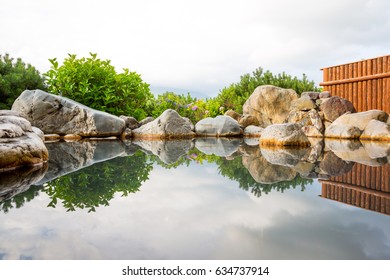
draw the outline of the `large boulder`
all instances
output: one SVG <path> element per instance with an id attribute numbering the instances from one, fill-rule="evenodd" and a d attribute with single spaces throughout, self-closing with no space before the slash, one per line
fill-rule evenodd
<path id="1" fill-rule="evenodd" d="M 329 138 L 354 139 L 359 138 L 366 127 L 371 120 L 377 120 L 382 122 L 386 122 L 388 118 L 388 114 L 386 112 L 379 110 L 372 110 L 363 112 L 355 113 L 347 113 L 341 116 L 334 121 L 330 126 L 326 128 L 325 132 L 325 136 Z"/>
<path id="2" fill-rule="evenodd" d="M 291 102 L 298 99 L 298 95 L 294 90 L 290 89 L 285 89 L 269 85 L 264 85 L 256 88 L 252 94 L 243 105 L 243 114 L 255 116 L 259 122 L 259 126 L 265 127 L 272 124 L 279 124 L 285 122 L 290 111 Z"/>
<path id="3" fill-rule="evenodd" d="M 300 125 L 295 123 L 287 123 L 285 124 L 276 124 L 268 126 L 264 129 L 260 138 L 260 145 L 271 146 L 299 146 L 303 147 L 310 146 L 310 143 L 308 139 L 302 131 Z"/>
<path id="4" fill-rule="evenodd" d="M 192 124 L 187 118 L 182 118 L 175 110 L 171 109 L 166 109 L 160 116 L 154 120 L 145 124 L 137 129 L 133 130 L 133 138 L 152 139 L 171 139 L 190 138 L 195 136 L 195 135 L 191 128 Z"/>
<path id="5" fill-rule="evenodd" d="M 125 121 L 120 118 L 107 113 L 96 110 L 64 97 L 55 95 L 39 90 L 25 90 L 15 101 L 11 109 L 26 115 L 27 119 L 35 126 L 39 128 L 46 134 L 57 134 L 61 135 L 72 134 L 88 137 L 94 136 L 98 137 L 113 136 L 118 136 L 125 130 Z"/>
<path id="6" fill-rule="evenodd" d="M 242 139 L 238 138 L 225 138 L 221 137 L 217 138 L 212 137 L 212 138 L 207 137 L 205 138 L 197 138 L 195 143 L 195 147 L 201 152 L 208 155 L 212 155 L 213 154 L 222 157 L 229 157 L 235 154 L 242 143 Z"/>
<path id="7" fill-rule="evenodd" d="M 0 171 L 13 169 L 24 166 L 40 165 L 48 160 L 48 151 L 40 135 L 37 135 L 33 130 L 31 124 L 18 113 L 7 111 L 0 111 Z"/>
<path id="8" fill-rule="evenodd" d="M 209 117 L 201 120 L 195 125 L 195 131 L 198 136 L 210 136 L 221 137 L 238 136 L 244 134 L 239 124 L 236 120 L 229 116 L 218 116 L 214 118 Z"/>
<path id="9" fill-rule="evenodd" d="M 360 137 L 361 140 L 373 140 L 390 141 L 390 124 L 388 124 L 384 122 L 373 119 L 373 120 L 369 121 L 362 134 Z"/>
<path id="10" fill-rule="evenodd" d="M 317 106 L 313 100 L 308 96 L 303 96 L 291 102 L 291 109 L 301 111 L 307 111 L 318 108 L 317 107 Z"/>
<path id="11" fill-rule="evenodd" d="M 326 121 L 328 121 L 332 122 L 342 115 L 348 112 L 353 113 L 355 112 L 355 110 L 352 103 L 349 101 L 345 99 L 341 98 L 337 96 L 336 96 L 331 97 L 326 99 L 323 99 L 320 105 L 320 110 L 324 113 L 324 117 Z"/>

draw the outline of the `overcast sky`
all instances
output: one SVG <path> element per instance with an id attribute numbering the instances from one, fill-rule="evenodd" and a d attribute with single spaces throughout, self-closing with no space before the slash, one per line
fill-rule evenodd
<path id="1" fill-rule="evenodd" d="M 142 75 L 143 80 L 150 84 L 153 90 L 176 89 L 178 93 L 190 92 L 199 96 L 215 96 L 221 88 L 239 80 L 241 74 L 250 73 L 259 66 L 277 73 L 284 72 L 299 77 L 304 73 L 318 84 L 322 79 L 320 68 L 367 58 L 390 54 L 390 0 L 324 0 L 317 1 L 295 0 L 256 0 L 198 0 L 194 1 L 122 0 L 101 1 L 97 0 L 0 0 L 0 54 L 8 53 L 13 57 L 20 57 L 43 72 L 51 67 L 47 59 L 57 57 L 60 62 L 70 53 L 85 57 L 90 52 L 97 53 L 100 59 L 110 59 L 118 71 L 125 67 Z"/>

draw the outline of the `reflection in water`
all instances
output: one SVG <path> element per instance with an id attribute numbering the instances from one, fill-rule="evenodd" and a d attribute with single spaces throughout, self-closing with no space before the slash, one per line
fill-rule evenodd
<path id="1" fill-rule="evenodd" d="M 389 215 L 389 146 L 381 144 L 376 151 L 373 143 L 331 142 L 316 141 L 310 149 L 265 149 L 248 145 L 241 139 L 210 139 L 180 141 L 126 142 L 117 141 L 63 142 L 48 144 L 50 159 L 47 168 L 36 170 L 20 170 L 14 173 L 1 174 L 1 188 L 0 251 L 0 258 L 67 259 L 234 259 L 376 259 L 390 259 L 388 216 L 364 210 L 368 209 Z M 369 234 L 375 241 L 360 242 Z M 317 177 L 323 185 L 317 184 Z M 360 207 L 346 207 L 346 204 Z M 30 244 L 42 244 L 37 247 Z"/>

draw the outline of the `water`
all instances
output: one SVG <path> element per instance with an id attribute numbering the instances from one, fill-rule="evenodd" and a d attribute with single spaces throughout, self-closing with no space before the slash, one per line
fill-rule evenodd
<path id="1" fill-rule="evenodd" d="M 224 259 L 390 259 L 390 241 L 389 154 L 389 146 L 344 142 L 316 143 L 311 150 L 270 150 L 248 145 L 241 139 L 200 139 L 196 141 L 106 142 L 49 143 L 50 161 L 44 168 L 0 174 L 0 259 Z"/>

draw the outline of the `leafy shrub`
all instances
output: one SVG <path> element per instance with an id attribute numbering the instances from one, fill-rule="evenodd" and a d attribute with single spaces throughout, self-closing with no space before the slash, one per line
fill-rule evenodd
<path id="1" fill-rule="evenodd" d="M 95 109 L 107 112 L 116 115 L 126 115 L 141 119 L 151 114 L 153 106 L 153 96 L 150 91 L 149 84 L 143 82 L 140 75 L 135 72 L 130 72 L 129 69 L 123 69 L 124 72 L 118 74 L 110 63 L 110 60 L 102 60 L 97 58 L 97 54 L 90 53 L 90 57 L 77 59 L 75 54 L 70 55 L 64 60 L 63 65 L 59 66 L 56 58 L 49 60 L 52 66 L 50 70 L 44 74 L 47 78 L 47 84 L 50 92 L 64 96 Z"/>
<path id="2" fill-rule="evenodd" d="M 240 77 L 240 82 L 232 84 L 228 87 L 223 88 L 215 99 L 219 106 L 224 108 L 224 110 L 232 109 L 239 113 L 242 113 L 242 107 L 245 102 L 257 87 L 261 85 L 274 85 L 282 88 L 293 89 L 299 94 L 305 91 L 320 91 L 315 86 L 314 82 L 308 80 L 304 73 L 301 79 L 296 78 L 284 73 L 273 75 L 268 69 L 265 73 L 261 67 L 253 71 L 252 75 L 246 74 Z"/>
<path id="3" fill-rule="evenodd" d="M 16 61 L 7 54 L 3 55 L 5 56 L 0 55 L 0 109 L 10 109 L 14 101 L 24 90 L 29 89 L 40 89 L 45 90 L 44 79 L 40 74 L 39 71 L 29 64 L 26 65 L 19 57 Z"/>

